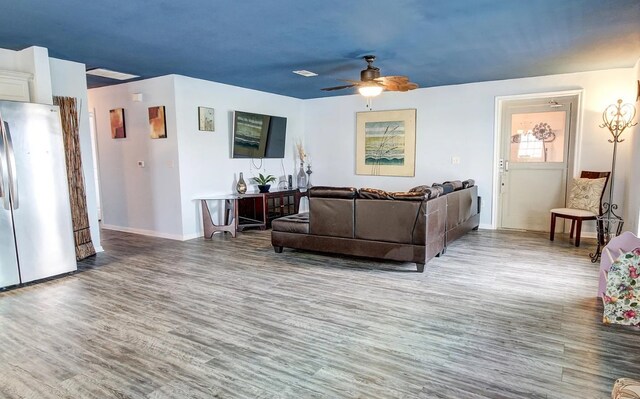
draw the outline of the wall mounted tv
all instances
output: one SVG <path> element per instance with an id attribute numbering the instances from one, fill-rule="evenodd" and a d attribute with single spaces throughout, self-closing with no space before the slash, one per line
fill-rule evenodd
<path id="1" fill-rule="evenodd" d="M 287 118 L 239 111 L 235 111 L 233 117 L 233 133 L 232 158 L 284 158 L 286 133 Z"/>

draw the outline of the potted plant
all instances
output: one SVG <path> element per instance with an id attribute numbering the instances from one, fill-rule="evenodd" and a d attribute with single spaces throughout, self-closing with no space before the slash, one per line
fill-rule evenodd
<path id="1" fill-rule="evenodd" d="M 254 181 L 258 184 L 258 188 L 260 193 L 268 193 L 271 185 L 268 183 L 275 182 L 276 178 L 272 175 L 267 175 L 265 176 L 262 174 L 260 172 L 258 177 L 254 177 Z"/>

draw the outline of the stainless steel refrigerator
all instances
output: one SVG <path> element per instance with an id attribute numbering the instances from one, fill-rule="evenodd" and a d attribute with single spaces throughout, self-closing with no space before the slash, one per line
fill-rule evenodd
<path id="1" fill-rule="evenodd" d="M 66 170 L 66 166 L 59 110 L 57 106 L 5 101 L 0 102 L 0 288 L 29 282 L 77 270 Z"/>

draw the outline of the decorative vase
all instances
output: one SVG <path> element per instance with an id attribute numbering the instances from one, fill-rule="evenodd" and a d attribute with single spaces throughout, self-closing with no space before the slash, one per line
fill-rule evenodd
<path id="1" fill-rule="evenodd" d="M 237 184 L 236 189 L 239 194 L 245 194 L 247 190 L 247 186 L 243 178 L 243 174 L 244 173 L 240 172 L 239 179 Z"/>
<path id="2" fill-rule="evenodd" d="M 305 174 L 304 167 L 304 163 L 300 161 L 300 167 L 299 171 L 297 175 L 297 186 L 300 191 L 306 191 L 307 189 L 307 175 Z"/>
<path id="3" fill-rule="evenodd" d="M 312 186 L 310 178 L 312 173 L 313 173 L 311 169 L 311 164 L 307 164 L 307 168 L 306 173 L 308 175 L 307 180 L 307 188 L 311 188 Z"/>

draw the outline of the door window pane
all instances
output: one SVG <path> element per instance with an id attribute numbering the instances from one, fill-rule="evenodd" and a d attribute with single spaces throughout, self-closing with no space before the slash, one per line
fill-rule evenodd
<path id="1" fill-rule="evenodd" d="M 564 162 L 564 158 L 565 148 L 564 149 L 566 113 L 565 111 L 554 111 L 550 112 L 528 113 L 513 114 L 511 120 L 510 162 Z"/>

